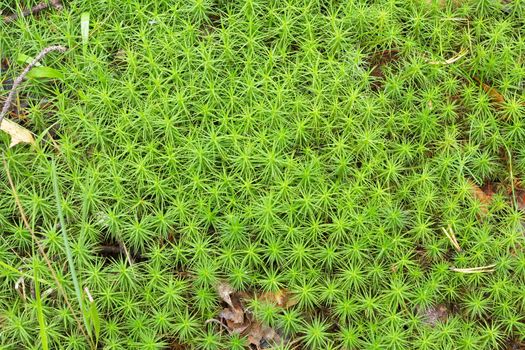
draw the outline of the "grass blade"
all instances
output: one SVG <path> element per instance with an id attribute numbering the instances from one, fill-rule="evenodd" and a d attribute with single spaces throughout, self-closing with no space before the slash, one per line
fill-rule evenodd
<path id="1" fill-rule="evenodd" d="M 98 312 L 97 306 L 92 296 L 87 287 L 85 287 L 84 290 L 86 294 L 88 301 L 89 305 L 88 316 L 89 320 L 94 332 L 95 338 L 95 344 L 97 344 L 100 336 L 100 318 Z"/>
<path id="2" fill-rule="evenodd" d="M 38 280 L 38 272 L 39 266 L 33 266 L 34 280 L 35 296 L 36 302 L 36 306 L 37 316 L 39 324 L 39 333 L 42 345 L 42 350 L 47 350 L 50 348 L 48 347 L 47 328 L 43 312 L 43 309 L 41 297 L 40 284 Z"/>
<path id="3" fill-rule="evenodd" d="M 61 227 L 61 232 L 63 237 L 64 245 L 69 266 L 74 286 L 77 299 L 79 304 L 80 310 L 82 310 L 84 316 L 83 318 L 84 324 L 89 333 L 91 334 L 89 326 L 86 318 L 83 311 L 84 309 L 82 299 L 82 295 L 80 286 L 77 278 L 71 249 L 69 243 L 66 227 L 61 205 L 61 196 L 59 190 L 57 175 L 56 170 L 56 163 L 53 158 L 52 165 L 52 176 L 53 186 L 59 219 Z"/>

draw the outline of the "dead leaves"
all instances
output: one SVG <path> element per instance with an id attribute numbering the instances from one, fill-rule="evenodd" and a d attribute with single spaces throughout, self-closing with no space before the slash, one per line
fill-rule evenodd
<path id="1" fill-rule="evenodd" d="M 3 106 L 0 112 L 0 128 L 11 135 L 11 142 L 10 147 L 12 147 L 19 143 L 25 142 L 26 143 L 34 143 L 33 137 L 30 132 L 17 124 L 8 120 L 4 120 L 12 105 L 17 95 L 17 90 L 27 76 L 34 67 L 39 68 L 44 68 L 42 67 L 36 67 L 43 58 L 51 52 L 56 51 L 63 53 L 68 50 L 65 46 L 55 45 L 44 48 L 34 59 L 33 59 L 13 82 L 8 95 L 3 104 Z"/>
<path id="2" fill-rule="evenodd" d="M 25 128 L 10 120 L 4 118 L 1 122 L 0 129 L 9 134 L 11 138 L 11 142 L 9 146 L 10 148 L 15 146 L 20 143 L 25 143 L 32 144 L 36 143 L 31 132 Z"/>
<path id="3" fill-rule="evenodd" d="M 506 101 L 505 100 L 504 96 L 500 93 L 499 93 L 497 89 L 486 84 L 476 77 L 473 77 L 474 80 L 480 84 L 484 91 L 488 94 L 492 101 L 496 104 L 502 104 Z"/>
<path id="4" fill-rule="evenodd" d="M 256 349 L 265 349 L 281 343 L 285 340 L 278 330 L 263 324 L 254 318 L 254 315 L 246 308 L 245 301 L 252 299 L 257 299 L 261 301 L 273 304 L 278 307 L 285 309 L 295 305 L 295 301 L 286 290 L 281 290 L 275 293 L 264 293 L 257 295 L 250 295 L 246 293 L 239 292 L 235 292 L 231 286 L 226 283 L 220 283 L 217 287 L 217 291 L 221 299 L 225 304 L 226 307 L 220 312 L 218 320 L 208 320 L 208 322 L 217 322 L 226 329 L 231 334 L 239 334 L 246 337 L 248 345 Z"/>
<path id="5" fill-rule="evenodd" d="M 492 183 L 488 183 L 481 188 L 474 183 L 470 180 L 467 180 L 471 187 L 471 195 L 481 203 L 481 211 L 484 215 L 488 213 L 489 206 L 492 200 L 492 196 L 495 194 Z"/>
<path id="6" fill-rule="evenodd" d="M 282 289 L 275 293 L 268 292 L 263 294 L 259 296 L 259 300 L 274 304 L 279 307 L 286 309 L 291 307 L 297 304 L 297 300 L 291 297 L 290 293 L 286 289 Z"/>

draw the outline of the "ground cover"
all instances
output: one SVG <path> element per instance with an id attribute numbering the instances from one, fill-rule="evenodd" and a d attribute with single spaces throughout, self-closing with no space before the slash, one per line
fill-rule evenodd
<path id="1" fill-rule="evenodd" d="M 466 1 L 184 0 L 178 1 L 98 0 L 40 3 L 0 0 L 3 21 L 0 25 L 1 103 L 10 109 L 2 121 L 0 181 L 0 341 L 2 348 L 53 349 L 517 349 L 525 347 L 525 266 L 523 213 L 525 194 L 525 1 Z M 67 51 L 53 50 L 34 65 L 10 102 L 7 95 L 26 66 L 46 47 L 62 45 Z"/>

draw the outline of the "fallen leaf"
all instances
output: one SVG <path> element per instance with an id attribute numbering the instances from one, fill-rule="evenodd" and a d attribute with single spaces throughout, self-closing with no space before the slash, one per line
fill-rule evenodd
<path id="1" fill-rule="evenodd" d="M 281 336 L 272 328 L 268 326 L 263 325 L 258 322 L 254 322 L 251 327 L 249 333 L 247 337 L 249 345 L 253 345 L 258 349 L 271 348 L 275 345 L 281 343 Z"/>
<path id="2" fill-rule="evenodd" d="M 1 122 L 0 129 L 8 133 L 11 137 L 11 142 L 9 147 L 13 147 L 20 143 L 25 143 L 34 144 L 35 142 L 32 134 L 29 130 L 8 119 L 4 118 Z"/>
<path id="3" fill-rule="evenodd" d="M 499 93 L 496 89 L 482 82 L 479 78 L 475 77 L 472 78 L 481 85 L 483 89 L 491 98 L 495 103 L 501 104 L 505 102 L 505 99 L 503 95 Z"/>
<path id="4" fill-rule="evenodd" d="M 271 303 L 275 304 L 277 306 L 285 309 L 293 306 L 297 304 L 297 300 L 291 297 L 289 291 L 285 289 L 282 289 L 274 293 L 270 292 L 264 293 L 259 297 L 260 300 Z"/>
<path id="5" fill-rule="evenodd" d="M 488 207 L 491 203 L 494 192 L 493 192 L 491 184 L 487 184 L 485 191 L 478 186 L 473 182 L 469 179 L 468 182 L 471 186 L 471 193 L 473 197 L 480 201 L 481 205 L 481 210 L 485 215 L 488 211 Z"/>
<path id="6" fill-rule="evenodd" d="M 230 321 L 236 324 L 240 324 L 244 322 L 244 312 L 242 309 L 230 308 L 226 308 L 220 313 L 219 317 L 227 321 Z"/>
<path id="7" fill-rule="evenodd" d="M 290 307 L 297 302 L 290 297 L 290 293 L 285 289 L 280 290 L 274 293 L 265 293 L 258 295 L 250 296 L 242 292 L 235 292 L 233 288 L 227 283 L 220 283 L 217 287 L 217 291 L 220 297 L 227 306 L 219 314 L 218 320 L 212 319 L 205 322 L 214 322 L 226 328 L 230 334 L 239 334 L 246 337 L 250 346 L 260 349 L 272 348 L 276 344 L 281 343 L 283 339 L 278 330 L 263 324 L 254 319 L 254 315 L 249 310 L 245 309 L 244 305 L 242 301 L 253 297 L 276 305 L 283 308 Z"/>
<path id="8" fill-rule="evenodd" d="M 525 210 L 525 190 L 521 189 L 516 189 L 516 198 L 518 209 L 523 210 Z"/>
<path id="9" fill-rule="evenodd" d="M 234 307 L 231 299 L 231 295 L 235 292 L 234 290 L 229 284 L 225 283 L 221 283 L 217 286 L 217 290 L 220 297 L 223 301 L 227 303 L 230 307 Z"/>

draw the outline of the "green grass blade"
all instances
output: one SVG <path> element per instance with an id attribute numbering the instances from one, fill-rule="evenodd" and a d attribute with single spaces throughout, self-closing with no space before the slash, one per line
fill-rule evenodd
<path id="1" fill-rule="evenodd" d="M 94 332 L 95 338 L 95 344 L 97 344 L 100 336 L 100 318 L 98 312 L 97 306 L 87 287 L 86 286 L 85 290 L 88 300 L 89 307 L 88 314 L 89 320 Z"/>
<path id="2" fill-rule="evenodd" d="M 84 308 L 83 306 L 81 289 L 77 278 L 71 249 L 69 243 L 64 216 L 62 211 L 61 200 L 61 196 L 59 190 L 58 181 L 56 171 L 56 163 L 53 158 L 52 165 L 52 175 L 53 185 L 57 207 L 58 214 L 61 227 L 61 232 L 63 237 L 64 245 L 69 266 L 75 290 L 76 295 L 79 305 L 81 311 L 82 311 L 84 323 L 90 334 L 91 334 L 89 326 L 86 318 L 84 314 Z"/>
<path id="3" fill-rule="evenodd" d="M 0 267 L 17 275 L 31 280 L 35 277 L 23 272 L 22 272 L 15 268 L 9 265 L 4 262 L 0 261 Z M 50 286 L 54 286 L 52 284 L 44 280 L 40 279 L 38 281 L 43 284 L 46 284 Z"/>
<path id="4" fill-rule="evenodd" d="M 43 312 L 42 300 L 41 299 L 40 284 L 38 280 L 38 267 L 34 266 L 33 270 L 34 276 L 34 284 L 35 290 L 36 306 L 37 316 L 39 324 L 39 333 L 42 345 L 42 350 L 49 350 L 48 342 L 47 333 L 47 328 Z"/>

